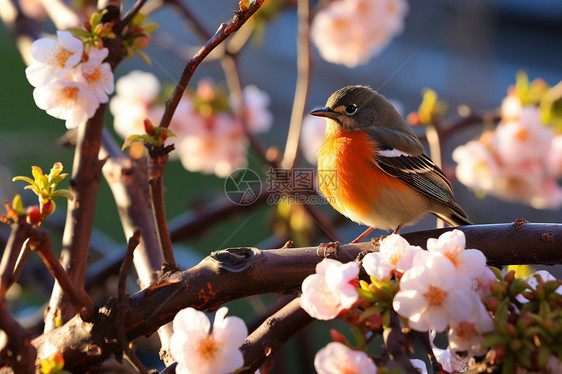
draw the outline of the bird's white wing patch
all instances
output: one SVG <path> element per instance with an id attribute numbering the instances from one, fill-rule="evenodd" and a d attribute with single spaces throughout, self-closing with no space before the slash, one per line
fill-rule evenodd
<path id="1" fill-rule="evenodd" d="M 381 156 L 386 157 L 394 157 L 407 156 L 411 156 L 411 155 L 400 151 L 396 149 L 390 149 L 388 150 L 380 150 L 379 153 Z"/>

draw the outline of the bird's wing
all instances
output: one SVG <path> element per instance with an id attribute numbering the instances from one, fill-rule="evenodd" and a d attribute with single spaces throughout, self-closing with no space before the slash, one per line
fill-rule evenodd
<path id="1" fill-rule="evenodd" d="M 452 187 L 449 181 L 441 170 L 428 156 L 423 153 L 414 155 L 385 144 L 375 137 L 377 134 L 367 130 L 370 140 L 376 145 L 378 152 L 376 152 L 373 161 L 379 168 L 389 175 L 396 178 L 410 186 L 419 192 L 446 205 L 461 216 L 466 218 L 466 214 L 456 202 L 452 191 Z"/>

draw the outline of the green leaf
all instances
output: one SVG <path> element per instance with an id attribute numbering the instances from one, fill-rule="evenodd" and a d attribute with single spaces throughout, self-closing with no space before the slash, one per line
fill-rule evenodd
<path id="1" fill-rule="evenodd" d="M 22 176 L 17 176 L 12 179 L 13 182 L 18 181 L 24 181 L 35 187 L 38 187 L 35 181 L 28 177 Z"/>
<path id="2" fill-rule="evenodd" d="M 365 338 L 363 334 L 358 327 L 355 326 L 351 329 L 356 341 L 357 346 L 358 346 L 362 351 L 365 346 Z"/>
<path id="3" fill-rule="evenodd" d="M 542 366 L 546 365 L 547 362 L 551 355 L 551 351 L 548 346 L 544 345 L 542 345 L 539 349 L 537 359 L 539 365 Z"/>
<path id="4" fill-rule="evenodd" d="M 514 372 L 514 363 L 513 354 L 512 352 L 508 352 L 505 357 L 503 362 L 502 369 L 502 374 L 513 374 Z"/>
<path id="5" fill-rule="evenodd" d="M 73 199 L 74 201 L 74 196 L 72 192 L 70 190 L 64 189 L 60 189 L 51 194 L 51 199 L 54 199 L 60 197 L 67 198 L 72 201 Z"/>
<path id="6" fill-rule="evenodd" d="M 375 305 L 373 306 L 372 306 L 363 311 L 359 317 L 359 322 L 361 322 L 365 320 L 367 318 L 373 315 L 378 314 L 382 312 L 382 309 L 380 305 Z"/>
<path id="7" fill-rule="evenodd" d="M 148 25 L 147 25 L 143 27 L 143 30 L 145 34 L 148 34 L 159 28 L 159 25 L 155 23 L 153 23 Z"/>
<path id="8" fill-rule="evenodd" d="M 151 61 L 149 57 L 143 52 L 139 50 L 135 50 L 135 53 L 149 66 L 151 66 Z"/>
<path id="9" fill-rule="evenodd" d="M 517 358 L 520 363 L 525 367 L 527 368 L 531 368 L 532 366 L 532 364 L 530 358 L 530 354 L 529 356 L 526 352 L 522 352 L 521 349 L 519 352 L 518 350 Z"/>
<path id="10" fill-rule="evenodd" d="M 495 335 L 485 338 L 482 344 L 485 347 L 495 347 L 501 344 L 506 344 L 508 340 L 504 337 L 499 335 Z"/>
<path id="11" fill-rule="evenodd" d="M 372 293 L 374 292 L 369 291 L 359 288 L 355 289 L 358 293 L 359 297 L 366 300 L 370 302 L 376 302 L 377 300 L 376 296 Z"/>

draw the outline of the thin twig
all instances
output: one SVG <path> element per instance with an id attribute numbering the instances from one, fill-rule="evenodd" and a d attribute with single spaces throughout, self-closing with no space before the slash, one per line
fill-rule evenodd
<path id="1" fill-rule="evenodd" d="M 6 293 L 17 279 L 15 272 L 16 264 L 24 245 L 30 234 L 30 225 L 25 222 L 25 215 L 23 215 L 18 218 L 18 222 L 11 225 L 11 232 L 6 247 L 2 256 L 2 260 L 0 264 L 0 300 L 3 300 Z"/>
<path id="2" fill-rule="evenodd" d="M 130 11 L 125 15 L 116 28 L 116 32 L 119 33 L 123 30 L 136 15 L 145 4 L 148 0 L 138 0 Z"/>
<path id="3" fill-rule="evenodd" d="M 159 242 L 164 264 L 176 269 L 177 266 L 173 252 L 172 244 L 166 218 L 164 196 L 163 174 L 168 158 L 168 151 L 174 148 L 172 146 L 168 146 L 172 148 L 163 148 L 152 147 L 149 152 L 150 156 L 148 160 L 148 169 L 150 192 L 150 196 L 158 240 Z"/>
<path id="4" fill-rule="evenodd" d="M 310 52 L 310 7 L 309 0 L 298 0 L 297 8 L 298 14 L 298 29 L 297 48 L 298 52 L 297 69 L 297 81 L 291 116 L 288 136 L 282 163 L 282 167 L 289 169 L 295 165 L 298 152 L 302 121 L 304 117 L 309 94 L 310 82 L 311 59 Z"/>
<path id="5" fill-rule="evenodd" d="M 172 95 L 168 101 L 162 118 L 158 126 L 167 128 L 170 124 L 172 117 L 187 86 L 194 72 L 197 67 L 209 53 L 225 40 L 229 36 L 236 31 L 259 9 L 264 0 L 254 0 L 246 10 L 235 11 L 235 15 L 231 22 L 227 24 L 223 23 L 216 32 L 199 51 L 187 64 Z"/>
<path id="6" fill-rule="evenodd" d="M 126 254 L 120 270 L 118 282 L 118 289 L 117 308 L 115 320 L 115 324 L 118 332 L 117 335 L 124 353 L 127 359 L 139 373 L 147 374 L 148 372 L 133 350 L 129 347 L 129 343 L 127 339 L 124 321 L 125 311 L 127 306 L 126 291 L 127 278 L 133 261 L 134 251 L 139 244 L 141 239 L 141 230 L 135 230 L 133 236 L 129 239 Z"/>
<path id="7" fill-rule="evenodd" d="M 174 5 L 179 12 L 180 12 L 183 17 L 190 21 L 190 22 L 197 33 L 202 39 L 206 40 L 211 39 L 212 35 L 200 21 L 198 17 L 195 16 L 191 10 L 185 3 L 180 0 L 164 0 L 168 3 Z"/>
<path id="8" fill-rule="evenodd" d="M 65 295 L 84 321 L 89 321 L 96 311 L 92 301 L 89 296 L 75 285 L 70 277 L 66 272 L 54 254 L 51 246 L 50 237 L 44 229 L 34 228 L 29 240 L 29 247 L 37 252 L 40 256 L 50 272 L 57 281 Z"/>

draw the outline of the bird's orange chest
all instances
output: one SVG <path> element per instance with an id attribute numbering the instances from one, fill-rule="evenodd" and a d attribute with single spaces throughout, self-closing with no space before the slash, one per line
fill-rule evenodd
<path id="1" fill-rule="evenodd" d="M 319 186 L 323 193 L 337 210 L 348 216 L 352 211 L 355 215 L 362 216 L 370 212 L 378 197 L 377 189 L 382 185 L 401 188 L 402 183 L 389 176 L 377 167 L 374 162 L 374 157 L 376 150 L 376 144 L 370 140 L 366 132 L 362 131 L 350 132 L 342 129 L 333 120 L 328 122 L 323 145 L 319 152 L 318 166 Z"/>

